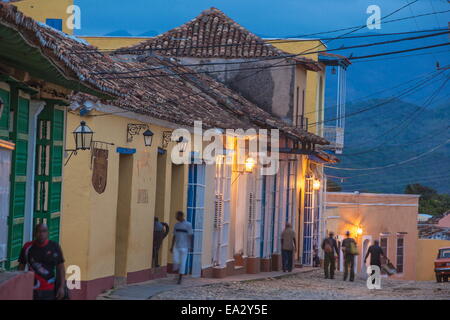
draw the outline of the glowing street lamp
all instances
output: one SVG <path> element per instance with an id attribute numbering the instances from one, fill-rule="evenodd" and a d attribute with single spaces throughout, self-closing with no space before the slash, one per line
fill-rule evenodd
<path id="1" fill-rule="evenodd" d="M 318 189 L 319 191 L 321 187 L 321 183 L 320 180 L 314 179 L 313 184 L 313 189 L 317 191 Z"/>
<path id="2" fill-rule="evenodd" d="M 356 233 L 357 231 L 357 235 L 360 236 L 363 234 L 363 229 L 360 227 L 358 227 Z"/>
<path id="3" fill-rule="evenodd" d="M 254 167 L 256 163 L 256 161 L 251 157 L 247 158 L 247 159 L 245 163 L 245 170 L 247 173 L 251 173 L 252 172 Z"/>

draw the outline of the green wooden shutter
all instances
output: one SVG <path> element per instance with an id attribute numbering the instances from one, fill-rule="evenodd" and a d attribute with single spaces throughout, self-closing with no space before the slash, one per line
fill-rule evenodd
<path id="1" fill-rule="evenodd" d="M 9 92 L 4 90 L 0 89 L 0 98 L 4 104 L 4 108 L 3 112 L 0 116 L 0 139 L 9 140 L 9 123 L 10 101 L 10 97 Z"/>
<path id="2" fill-rule="evenodd" d="M 13 112 L 13 131 L 10 135 L 10 139 L 15 142 L 16 146 L 12 155 L 11 190 L 10 213 L 8 219 L 8 258 L 6 266 L 9 270 L 17 267 L 17 261 L 23 244 L 24 222 L 26 194 L 26 181 L 27 171 L 28 149 L 28 135 L 29 113 L 29 100 L 19 97 L 17 88 L 11 92 L 11 105 Z"/>
<path id="3" fill-rule="evenodd" d="M 62 191 L 63 146 L 64 132 L 64 121 L 65 117 L 64 110 L 54 106 L 53 104 L 49 103 L 40 114 L 38 118 L 38 124 L 36 156 L 34 223 L 44 222 L 48 225 L 49 231 L 49 238 L 54 241 L 59 242 L 60 228 L 61 197 Z"/>

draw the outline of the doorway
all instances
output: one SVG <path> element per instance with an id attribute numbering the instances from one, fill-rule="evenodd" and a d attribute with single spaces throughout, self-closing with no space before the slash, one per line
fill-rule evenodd
<path id="1" fill-rule="evenodd" d="M 119 163 L 119 180 L 117 204 L 116 227 L 115 260 L 115 272 L 114 274 L 115 278 L 114 285 L 118 286 L 126 284 L 127 270 L 128 248 L 130 223 L 131 203 L 132 176 L 133 174 L 133 155 L 125 154 L 120 154 Z"/>
<path id="2" fill-rule="evenodd" d="M 166 169 L 167 153 L 163 150 L 158 150 L 157 161 L 156 193 L 155 202 L 155 217 L 158 218 L 159 222 L 167 222 L 165 217 L 166 209 L 166 196 L 167 192 L 166 187 Z M 168 242 L 163 240 L 163 241 L 159 248 L 154 247 L 155 253 L 152 258 L 152 267 L 156 267 L 168 264 L 167 263 L 167 251 L 168 245 L 164 242 Z M 155 239 L 153 236 L 153 242 Z"/>
<path id="3" fill-rule="evenodd" d="M 362 241 L 362 245 L 361 264 L 361 270 L 360 268 L 361 273 L 366 274 L 367 266 L 365 262 L 364 264 L 364 259 L 366 255 L 371 242 L 372 242 L 372 237 L 370 236 L 363 236 Z"/>

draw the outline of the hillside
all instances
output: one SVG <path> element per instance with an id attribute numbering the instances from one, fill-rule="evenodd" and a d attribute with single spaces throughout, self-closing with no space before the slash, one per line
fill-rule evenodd
<path id="1" fill-rule="evenodd" d="M 450 102 L 444 96 L 440 103 L 433 108 L 424 108 L 418 105 L 398 100 L 393 101 L 381 107 L 348 118 L 346 125 L 344 154 L 340 157 L 342 162 L 337 166 L 343 168 L 364 168 L 385 166 L 404 161 L 427 152 L 447 141 L 450 137 Z M 450 193 L 450 143 L 416 160 L 400 165 L 381 170 L 365 171 L 349 171 L 330 169 L 326 172 L 330 175 L 349 178 L 333 180 L 342 185 L 344 191 L 356 191 L 402 193 L 408 183 L 419 183 L 433 188 L 442 193 Z M 347 107 L 348 113 L 387 101 L 382 99 L 374 99 L 355 103 L 349 103 Z M 420 111 L 413 115 L 414 110 Z"/>

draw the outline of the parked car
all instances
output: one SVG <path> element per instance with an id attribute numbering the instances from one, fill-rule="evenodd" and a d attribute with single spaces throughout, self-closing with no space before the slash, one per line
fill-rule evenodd
<path id="1" fill-rule="evenodd" d="M 435 270 L 436 278 L 437 282 L 443 282 L 441 281 L 447 282 L 450 275 L 450 247 L 443 247 L 445 248 L 440 248 L 438 252 L 437 258 L 434 263 L 435 265 Z"/>

